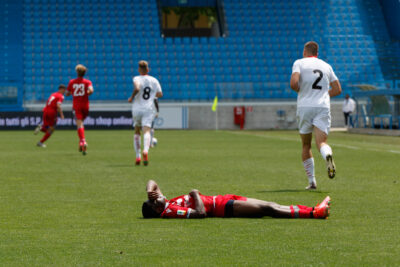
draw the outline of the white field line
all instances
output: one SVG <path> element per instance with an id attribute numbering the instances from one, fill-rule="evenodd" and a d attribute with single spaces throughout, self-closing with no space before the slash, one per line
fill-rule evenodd
<path id="1" fill-rule="evenodd" d="M 253 134 L 245 132 L 229 131 L 227 131 L 227 133 L 239 135 L 253 136 L 258 137 L 270 139 L 275 139 L 279 140 L 288 141 L 300 142 L 300 138 L 296 139 L 294 138 L 282 137 L 265 135 Z M 398 154 L 400 154 L 400 150 L 393 150 L 381 149 L 369 148 L 354 146 L 342 144 L 335 143 L 331 143 L 332 145 L 337 147 L 341 147 L 354 150 L 365 150 L 379 152 L 388 152 Z"/>

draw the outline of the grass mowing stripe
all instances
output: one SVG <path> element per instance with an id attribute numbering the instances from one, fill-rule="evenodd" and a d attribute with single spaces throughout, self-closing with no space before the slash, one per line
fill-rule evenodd
<path id="1" fill-rule="evenodd" d="M 252 136 L 271 139 L 275 139 L 283 141 L 287 141 L 300 142 L 300 138 L 294 138 L 286 137 L 274 136 L 270 135 L 260 134 L 249 132 L 229 131 L 227 131 L 228 133 L 240 135 Z M 363 146 L 359 146 L 349 145 L 337 143 L 337 141 L 333 142 L 328 142 L 333 146 L 334 146 L 346 148 L 356 150 L 360 150 L 360 149 L 369 151 L 378 152 L 387 152 L 400 154 L 400 150 L 384 149 L 374 148 L 370 148 Z"/>

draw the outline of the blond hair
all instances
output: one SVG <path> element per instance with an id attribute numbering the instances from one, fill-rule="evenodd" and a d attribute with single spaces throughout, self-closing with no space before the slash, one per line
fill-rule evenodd
<path id="1" fill-rule="evenodd" d="M 138 66 L 139 64 L 139 69 L 144 72 L 148 72 L 148 62 L 144 60 L 140 60 L 142 61 L 139 61 Z"/>
<path id="2" fill-rule="evenodd" d="M 313 41 L 310 41 L 305 44 L 304 49 L 310 54 L 314 56 L 318 55 L 318 51 L 319 47 L 317 43 Z"/>
<path id="3" fill-rule="evenodd" d="M 81 77 L 83 77 L 85 74 L 87 70 L 87 69 L 84 65 L 80 64 L 78 64 L 75 68 L 76 71 L 78 76 Z"/>

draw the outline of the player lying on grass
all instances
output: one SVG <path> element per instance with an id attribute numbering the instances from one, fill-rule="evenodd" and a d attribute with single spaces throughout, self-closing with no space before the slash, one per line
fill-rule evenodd
<path id="1" fill-rule="evenodd" d="M 321 203 L 314 207 L 299 205 L 283 206 L 273 202 L 269 202 L 261 200 L 234 195 L 228 195 L 206 196 L 201 194 L 198 190 L 194 189 L 187 195 L 183 195 L 169 200 L 164 197 L 159 187 L 155 181 L 149 179 L 146 188 L 148 200 L 143 203 L 142 212 L 144 218 L 194 218 L 217 217 L 245 217 L 254 218 L 268 216 L 279 218 L 311 218 L 324 219 L 329 216 L 330 198 L 328 195 Z"/>

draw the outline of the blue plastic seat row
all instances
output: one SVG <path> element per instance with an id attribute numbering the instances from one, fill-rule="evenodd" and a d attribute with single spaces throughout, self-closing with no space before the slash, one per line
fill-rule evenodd
<path id="1" fill-rule="evenodd" d="M 137 74 L 137 61 L 144 58 L 150 62 L 151 74 L 159 78 L 165 94 L 165 100 L 210 100 L 217 94 L 224 97 L 243 99 L 272 98 L 293 98 L 297 95 L 287 87 L 293 61 L 302 57 L 303 44 L 309 40 L 316 40 L 321 46 L 320 56 L 332 64 L 344 87 L 349 80 L 353 83 L 355 79 L 383 79 L 378 55 L 382 55 L 375 45 L 375 40 L 386 40 L 387 36 L 379 32 L 383 27 L 382 19 L 376 22 L 374 15 L 373 29 L 363 29 L 365 17 L 355 0 L 338 0 L 335 7 L 328 2 L 322 2 L 317 5 L 311 1 L 266 1 L 260 0 L 250 1 L 228 0 L 224 1 L 228 35 L 224 38 L 205 37 L 161 38 L 156 1 L 100 0 L 85 0 L 86 11 L 81 11 L 82 2 L 77 0 L 25 0 L 24 46 L 26 98 L 32 101 L 45 99 L 49 90 L 75 76 L 73 69 L 78 62 L 89 66 L 88 76 L 92 79 L 97 89 L 93 97 L 98 100 L 115 99 L 124 100 L 132 91 L 132 77 Z M 86 14 L 85 23 L 82 27 L 82 14 Z M 312 11 L 314 16 L 305 15 L 307 10 Z M 306 10 L 299 15 L 298 9 Z M 97 18 L 106 15 L 104 19 Z"/>

